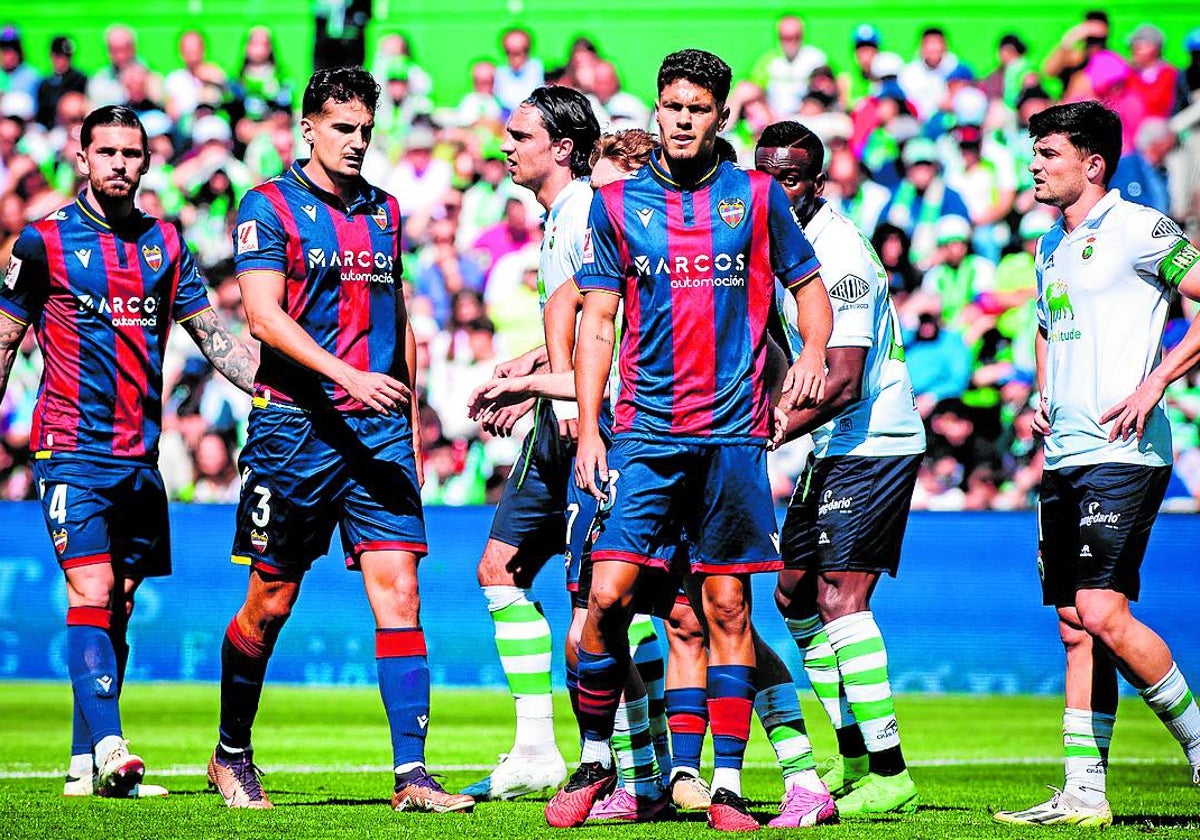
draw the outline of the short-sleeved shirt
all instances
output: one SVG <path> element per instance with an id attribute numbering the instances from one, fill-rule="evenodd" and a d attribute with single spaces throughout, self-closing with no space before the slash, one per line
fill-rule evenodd
<path id="1" fill-rule="evenodd" d="M 924 426 L 916 407 L 895 308 L 890 299 L 887 273 L 869 242 L 849 220 L 824 203 L 804 229 L 821 263 L 821 274 L 832 304 L 834 320 L 828 347 L 860 347 L 867 348 L 860 399 L 846 408 L 840 415 L 813 432 L 814 454 L 819 458 L 841 455 L 880 457 L 918 454 L 925 450 Z M 777 288 L 776 296 L 793 357 L 798 357 L 804 346 L 796 325 L 797 307 L 793 296 Z"/>
<path id="2" fill-rule="evenodd" d="M 581 261 L 593 194 L 589 179 L 579 178 L 570 182 L 559 192 L 547 213 L 545 224 L 545 233 L 540 247 L 538 281 L 539 300 L 543 309 L 549 299 L 560 287 L 573 279 L 581 267 Z"/>
<path id="3" fill-rule="evenodd" d="M 314 184 L 301 169 L 307 161 L 297 161 L 286 173 L 251 190 L 240 203 L 235 238 L 235 259 L 238 276 L 257 271 L 280 273 L 286 280 L 283 309 L 323 349 L 362 371 L 400 374 L 404 366 L 400 243 L 401 219 L 396 198 L 362 180 L 358 195 L 349 205 Z M 344 412 L 365 409 L 337 385 L 298 365 L 264 344 L 255 386 L 258 395 L 311 408 L 331 405 Z"/>
<path id="4" fill-rule="evenodd" d="M 619 355 L 620 389 L 614 412 L 614 434 L 654 439 L 669 436 L 677 442 L 730 443 L 765 442 L 770 430 L 769 396 L 764 379 L 767 356 L 767 325 L 773 309 L 775 277 L 791 289 L 819 277 L 819 262 L 797 223 L 785 194 L 769 176 L 720 162 L 687 189 L 674 181 L 655 159 L 630 178 L 603 187 L 593 200 L 578 282 L 584 292 L 608 292 L 622 297 L 624 312 Z"/>
<path id="5" fill-rule="evenodd" d="M 156 461 L 162 421 L 162 362 L 171 322 L 191 319 L 210 308 L 205 285 L 177 228 L 139 212 L 115 229 L 80 196 L 75 202 L 24 228 L 17 241 L 0 292 L 0 313 L 21 324 L 32 324 L 44 357 L 44 368 L 32 422 L 30 446 L 37 453 L 68 452 L 100 457 Z"/>
<path id="6" fill-rule="evenodd" d="M 1109 427 L 1100 424 L 1101 414 L 1130 395 L 1160 361 L 1163 331 L 1175 288 L 1200 256 L 1173 221 L 1154 210 L 1122 200 L 1112 189 L 1095 205 L 1081 224 L 1068 234 L 1060 223 L 1039 240 L 1035 262 L 1038 289 L 1037 318 L 1049 342 L 1045 373 L 1051 430 L 1045 449 L 1047 470 L 1114 462 L 1158 467 L 1172 463 L 1170 427 L 1162 401 L 1148 415 L 1144 436 L 1108 442 Z"/>

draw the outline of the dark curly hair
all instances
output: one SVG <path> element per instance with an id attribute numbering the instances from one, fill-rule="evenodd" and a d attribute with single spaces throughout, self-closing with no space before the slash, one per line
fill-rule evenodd
<path id="1" fill-rule="evenodd" d="M 713 53 L 696 49 L 685 49 L 673 53 L 665 57 L 660 67 L 657 78 L 657 88 L 660 95 L 665 87 L 678 80 L 686 80 L 709 91 L 717 101 L 722 103 L 727 100 L 731 85 L 731 69 L 724 61 Z"/>
<path id="2" fill-rule="evenodd" d="M 308 117 L 320 114 L 328 101 L 343 103 L 355 100 L 361 102 L 370 112 L 375 113 L 381 89 L 372 75 L 360 66 L 343 66 L 323 69 L 314 72 L 304 92 L 302 104 L 302 116 Z"/>
<path id="3" fill-rule="evenodd" d="M 570 139 L 574 142 L 569 166 L 574 177 L 581 177 L 591 174 L 590 158 L 594 147 L 601 134 L 597 119 L 586 96 L 578 91 L 563 86 L 543 86 L 534 90 L 522 104 L 537 108 L 543 124 L 552 140 Z"/>
<path id="4" fill-rule="evenodd" d="M 813 173 L 820 173 L 824 165 L 824 145 L 818 136 L 807 127 L 796 121 L 789 120 L 771 124 L 764 129 L 756 146 L 757 149 L 770 148 L 799 148 L 809 155 L 810 167 Z"/>

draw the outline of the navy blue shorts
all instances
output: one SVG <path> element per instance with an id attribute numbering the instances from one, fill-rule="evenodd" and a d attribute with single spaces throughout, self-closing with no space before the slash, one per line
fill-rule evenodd
<path id="1" fill-rule="evenodd" d="M 233 561 L 286 577 L 301 576 L 315 560 L 328 552 L 334 527 L 339 526 L 347 568 L 358 569 L 357 559 L 366 551 L 407 551 L 423 557 L 428 550 L 416 471 L 410 422 L 406 415 L 309 413 L 288 407 L 273 405 L 251 411 L 247 441 L 239 459 L 242 481 L 233 550 Z"/>
<path id="2" fill-rule="evenodd" d="M 593 561 L 619 560 L 666 570 L 682 533 L 688 536 L 690 572 L 701 574 L 737 574 L 776 571 L 782 568 L 778 547 L 779 538 L 767 475 L 765 447 L 759 444 L 701 444 L 617 437 L 608 454 L 610 504 L 602 506 L 594 522 Z"/>
<path id="3" fill-rule="evenodd" d="M 170 575 L 171 567 L 167 497 L 160 472 L 156 466 L 138 462 L 109 461 L 55 452 L 48 458 L 33 460 L 33 471 L 47 528 L 59 563 L 64 570 L 99 563 L 111 563 L 123 576 L 136 579 Z"/>
<path id="4" fill-rule="evenodd" d="M 558 425 L 549 400 L 539 400 L 536 410 L 534 426 L 524 440 L 519 458 L 507 480 L 495 512 L 489 538 L 517 549 L 516 564 L 534 576 L 551 557 L 563 554 L 566 545 L 567 503 L 568 484 L 572 481 L 571 474 L 573 450 L 559 436 Z"/>
<path id="5" fill-rule="evenodd" d="M 1171 468 L 1110 463 L 1044 471 L 1038 507 L 1039 570 L 1044 605 L 1073 606 L 1079 589 L 1115 590 L 1135 602 L 1140 594 L 1140 570 L 1150 533 L 1171 477 Z"/>
<path id="6" fill-rule="evenodd" d="M 782 551 L 785 567 L 792 570 L 829 571 L 852 571 L 896 575 L 913 493 L 922 455 L 880 457 L 836 456 L 811 460 L 799 480 L 789 505 L 782 532 Z"/>

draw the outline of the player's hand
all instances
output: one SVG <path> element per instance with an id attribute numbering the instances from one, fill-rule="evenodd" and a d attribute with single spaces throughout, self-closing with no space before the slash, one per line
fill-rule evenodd
<path id="1" fill-rule="evenodd" d="M 561 440 L 568 445 L 573 444 L 578 440 L 578 420 L 574 418 L 573 419 L 559 420 L 558 425 L 559 435 Z"/>
<path id="2" fill-rule="evenodd" d="M 607 496 L 601 488 L 607 484 L 609 476 L 607 465 L 606 451 L 603 442 L 596 432 L 580 438 L 575 460 L 575 479 L 577 487 L 601 502 L 607 501 Z"/>
<path id="3" fill-rule="evenodd" d="M 474 420 L 481 420 L 480 416 L 486 409 L 490 409 L 494 412 L 502 408 L 520 403 L 528 398 L 524 390 L 521 376 L 510 378 L 495 378 L 475 389 L 468 400 L 468 416 Z"/>
<path id="4" fill-rule="evenodd" d="M 485 431 L 495 436 L 502 437 L 510 436 L 517 421 L 534 407 L 537 401 L 531 398 L 517 404 L 493 409 L 487 409 L 481 414 L 480 421 Z"/>
<path id="5" fill-rule="evenodd" d="M 516 358 L 499 364 L 494 368 L 493 375 L 494 378 L 504 378 L 522 376 L 526 376 L 533 373 L 534 363 L 529 354 L 524 354 Z"/>
<path id="6" fill-rule="evenodd" d="M 411 399 L 411 393 L 407 385 L 383 373 L 361 371 L 348 366 L 339 383 L 351 398 L 384 415 L 389 415 L 392 411 L 408 407 Z"/>
<path id="7" fill-rule="evenodd" d="M 1032 422 L 1032 430 L 1034 434 L 1044 437 L 1048 437 L 1051 431 L 1048 413 L 1048 407 L 1044 397 L 1039 400 L 1038 408 L 1034 415 Z"/>
<path id="8" fill-rule="evenodd" d="M 1100 418 L 1101 424 L 1114 421 L 1108 437 L 1109 442 L 1115 441 L 1119 437 L 1123 440 L 1128 440 L 1131 434 L 1135 434 L 1139 440 L 1144 434 L 1146 419 L 1162 399 L 1166 387 L 1152 373 L 1129 397 L 1107 410 Z"/>
<path id="9" fill-rule="evenodd" d="M 789 368 L 783 383 L 783 391 L 779 406 L 785 411 L 816 406 L 824 399 L 826 374 L 824 359 L 805 348 L 795 363 Z"/>
<path id="10" fill-rule="evenodd" d="M 788 413 L 777 406 L 774 406 L 772 416 L 773 422 L 771 435 L 768 441 L 767 446 L 768 451 L 775 451 L 785 442 L 788 425 Z"/>

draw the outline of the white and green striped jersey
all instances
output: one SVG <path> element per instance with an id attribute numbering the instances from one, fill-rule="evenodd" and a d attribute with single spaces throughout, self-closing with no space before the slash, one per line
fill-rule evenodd
<path id="1" fill-rule="evenodd" d="M 1148 416 L 1143 437 L 1108 442 L 1109 427 L 1099 423 L 1104 412 L 1130 395 L 1160 361 L 1162 337 L 1174 288 L 1200 256 L 1173 221 L 1153 209 L 1125 201 L 1112 189 L 1092 209 L 1082 223 L 1068 234 L 1060 223 L 1039 240 L 1035 261 L 1038 291 L 1038 321 L 1048 340 L 1045 376 L 1051 433 L 1045 443 L 1046 469 L 1114 462 L 1162 467 L 1172 462 L 1171 430 L 1162 401 Z"/>
<path id="2" fill-rule="evenodd" d="M 539 300 L 542 308 L 557 289 L 574 278 L 581 265 L 593 192 L 588 178 L 578 178 L 566 185 L 555 198 L 546 216 L 544 237 L 540 249 L 538 279 Z"/>
<path id="3" fill-rule="evenodd" d="M 904 358 L 904 350 L 895 309 L 890 297 L 887 274 L 870 243 L 848 219 L 824 203 L 804 229 L 817 255 L 834 314 L 833 330 L 827 347 L 867 347 L 860 399 L 846 408 L 838 417 L 813 432 L 815 457 L 842 455 L 877 457 L 919 454 L 925 451 L 925 435 Z M 775 292 L 794 360 L 804 345 L 796 327 L 797 309 L 793 295 L 777 283 Z"/>

